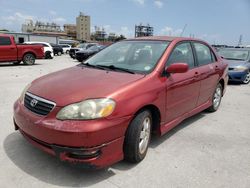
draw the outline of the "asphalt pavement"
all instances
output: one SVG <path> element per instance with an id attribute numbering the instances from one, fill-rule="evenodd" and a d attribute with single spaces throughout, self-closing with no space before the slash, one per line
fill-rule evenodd
<path id="1" fill-rule="evenodd" d="M 222 187 L 231 188 L 250 188 L 250 85 L 243 85 L 233 84 L 228 86 L 220 108 L 216 113 L 211 113 L 203 112 L 188 119 L 162 137 L 153 137 L 151 144 L 146 157 L 142 162 L 136 165 L 122 161 L 114 165 L 109 168 L 97 171 L 87 170 L 66 164 L 61 162 L 57 159 L 46 154 L 33 146 L 24 139 L 19 132 L 14 131 L 13 120 L 13 106 L 14 102 L 21 94 L 23 88 L 29 83 L 36 78 L 49 73 L 69 67 L 75 66 L 77 62 L 73 60 L 67 54 L 52 60 L 38 60 L 35 66 L 25 66 L 21 65 L 17 66 L 10 64 L 0 64 L 0 179 L 0 187 L 25 187 L 23 188 L 32 187 L 91 187 L 110 188 L 114 187 L 131 188 L 146 188 L 163 187 L 167 188 L 171 187 L 212 188 Z"/>

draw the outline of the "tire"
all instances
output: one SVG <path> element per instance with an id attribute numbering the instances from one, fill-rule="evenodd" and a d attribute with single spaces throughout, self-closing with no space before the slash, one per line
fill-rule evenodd
<path id="1" fill-rule="evenodd" d="M 210 106 L 207 110 L 207 111 L 212 112 L 213 112 L 217 111 L 220 105 L 223 93 L 223 89 L 221 84 L 219 83 L 216 87 L 214 94 L 213 92 L 212 102 L 212 106 Z"/>
<path id="2" fill-rule="evenodd" d="M 67 49 L 66 54 L 69 54 L 69 50 L 68 51 Z"/>
<path id="3" fill-rule="evenodd" d="M 250 82 L 250 72 L 249 70 L 244 81 L 242 81 L 244 85 L 245 84 L 249 84 Z"/>
<path id="4" fill-rule="evenodd" d="M 83 59 L 76 59 L 80 62 L 83 62 Z"/>
<path id="5" fill-rule="evenodd" d="M 35 62 L 35 56 L 33 54 L 29 53 L 28 53 L 24 55 L 23 59 L 23 63 L 26 65 L 33 65 Z"/>
<path id="6" fill-rule="evenodd" d="M 17 61 L 12 63 L 15 65 L 19 65 L 21 62 L 21 61 Z"/>
<path id="7" fill-rule="evenodd" d="M 47 51 L 46 53 L 45 51 L 45 59 L 51 59 L 51 52 Z"/>
<path id="8" fill-rule="evenodd" d="M 132 121 L 129 126 L 126 132 L 123 149 L 124 151 L 124 159 L 129 162 L 136 163 L 140 162 L 141 161 L 145 158 L 147 152 L 151 137 L 152 120 L 152 116 L 150 112 L 151 111 L 145 110 L 136 115 L 136 116 Z"/>
<path id="9" fill-rule="evenodd" d="M 59 56 L 63 55 L 61 54 L 63 53 L 59 51 L 57 54 Z"/>

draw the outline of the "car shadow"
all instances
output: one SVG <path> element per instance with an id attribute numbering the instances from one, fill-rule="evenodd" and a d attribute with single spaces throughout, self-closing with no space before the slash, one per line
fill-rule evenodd
<path id="1" fill-rule="evenodd" d="M 127 171 L 137 166 L 137 164 L 132 164 L 125 161 L 122 161 L 113 165 L 109 168 L 98 170 L 93 170 L 81 168 L 80 166 L 72 165 L 60 161 L 56 158 L 49 155 L 38 149 L 26 141 L 19 132 L 14 132 L 6 137 L 3 144 L 4 148 L 6 154 L 9 158 L 15 165 L 26 173 L 42 181 L 53 185 L 62 186 L 78 187 L 81 186 L 90 186 L 106 180 L 117 174 L 113 171 L 115 170 Z M 206 116 L 206 113 L 202 112 L 184 121 L 173 129 L 161 137 L 153 136 L 149 147 L 154 148 L 158 146 L 167 140 L 177 132 L 185 128 L 190 125 L 194 122 Z"/>
<path id="2" fill-rule="evenodd" d="M 56 158 L 49 155 L 41 151 L 30 144 L 25 140 L 19 132 L 15 132 L 7 136 L 4 141 L 4 148 L 5 152 L 9 158 L 15 165 L 26 173 L 44 182 L 55 185 L 60 186 L 75 187 L 84 186 L 90 186 L 98 183 L 116 174 L 110 169 L 94 170 L 89 169 L 85 169 L 79 166 L 73 166 L 67 163 L 63 163 Z"/>
<path id="3" fill-rule="evenodd" d="M 6 63 L 2 64 L 1 62 L 0 67 L 28 67 L 32 66 L 43 65 L 39 63 L 36 63 L 32 65 L 26 65 L 22 63 L 18 65 L 16 65 L 12 63 Z"/>
<path id="4" fill-rule="evenodd" d="M 151 139 L 151 142 L 149 146 L 151 148 L 155 148 L 167 140 L 172 136 L 178 132 L 179 131 L 183 129 L 192 124 L 200 119 L 201 119 L 206 116 L 206 114 L 209 112 L 203 112 L 199 113 L 185 120 L 178 125 L 162 136 L 153 135 Z"/>

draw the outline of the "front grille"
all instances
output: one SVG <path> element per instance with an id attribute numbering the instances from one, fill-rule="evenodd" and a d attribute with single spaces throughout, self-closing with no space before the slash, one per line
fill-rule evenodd
<path id="1" fill-rule="evenodd" d="M 50 113 L 55 106 L 56 104 L 54 102 L 50 101 L 47 100 L 40 97 L 39 97 L 27 92 L 25 95 L 24 102 L 24 106 L 31 111 L 39 115 L 43 115 L 44 116 Z"/>

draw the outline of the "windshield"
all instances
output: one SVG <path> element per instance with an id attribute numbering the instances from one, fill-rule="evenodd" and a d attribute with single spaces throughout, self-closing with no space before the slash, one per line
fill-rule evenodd
<path id="1" fill-rule="evenodd" d="M 87 44 L 79 44 L 75 47 L 80 48 L 86 48 Z"/>
<path id="2" fill-rule="evenodd" d="M 240 60 L 245 61 L 247 60 L 249 55 L 249 51 L 245 50 L 236 50 L 232 49 L 232 50 L 225 49 L 224 51 L 223 49 L 219 51 L 219 54 L 224 58 L 230 60 Z"/>
<path id="3" fill-rule="evenodd" d="M 88 50 L 98 50 L 99 49 L 97 45 L 96 45 L 89 47 Z"/>
<path id="4" fill-rule="evenodd" d="M 169 44 L 169 42 L 165 41 L 122 41 L 124 42 L 119 42 L 112 45 L 106 48 L 91 58 L 86 62 L 91 65 L 112 66 L 119 68 L 126 69 L 134 72 L 143 73 L 148 73 L 152 71 L 156 65 L 158 61 Z"/>

